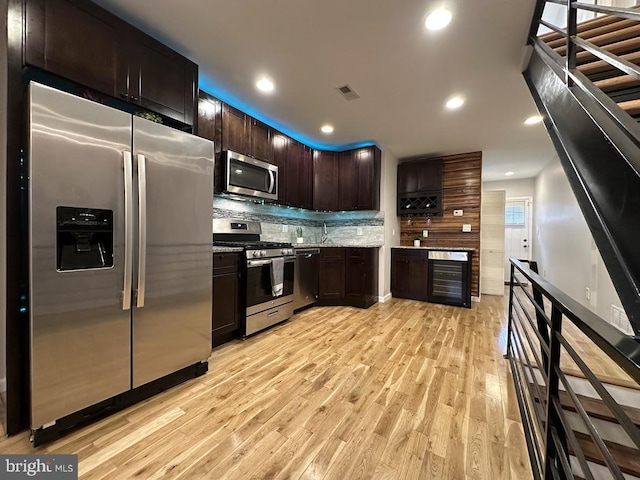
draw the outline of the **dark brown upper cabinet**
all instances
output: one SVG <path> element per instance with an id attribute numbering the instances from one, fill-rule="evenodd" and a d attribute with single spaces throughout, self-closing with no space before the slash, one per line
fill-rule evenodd
<path id="1" fill-rule="evenodd" d="M 339 177 L 339 206 L 340 210 L 356 210 L 358 203 L 358 183 L 359 185 L 357 163 L 354 150 L 347 151 L 338 153 Z"/>
<path id="2" fill-rule="evenodd" d="M 222 113 L 222 150 L 229 150 L 261 160 L 269 162 L 273 162 L 273 151 L 271 139 L 272 131 L 271 127 L 255 119 L 243 112 L 227 104 L 223 104 Z"/>
<path id="3" fill-rule="evenodd" d="M 285 195 L 286 183 L 288 175 L 286 164 L 288 148 L 289 148 L 289 137 L 277 131 L 272 131 L 271 141 L 272 161 L 274 165 L 278 166 L 278 203 L 282 204 L 286 204 L 286 199 Z"/>
<path id="4" fill-rule="evenodd" d="M 425 159 L 400 163 L 398 166 L 398 192 L 403 193 L 411 193 L 441 190 L 442 186 L 443 164 L 442 159 L 437 158 Z"/>
<path id="5" fill-rule="evenodd" d="M 257 159 L 273 163 L 273 153 L 271 140 L 272 130 L 269 126 L 253 118 L 249 118 L 249 127 L 250 131 L 249 135 L 250 139 L 250 144 L 249 155 Z"/>
<path id="6" fill-rule="evenodd" d="M 338 153 L 339 173 L 339 210 L 379 210 L 380 198 L 380 185 L 381 151 L 373 146 Z"/>
<path id="7" fill-rule="evenodd" d="M 120 53 L 122 49 L 122 25 L 114 16 L 90 2 L 38 0 L 27 0 L 26 5 L 26 28 L 25 59 L 27 63 L 72 80 L 83 85 L 112 96 L 119 96 L 116 86 L 120 72 Z"/>
<path id="8" fill-rule="evenodd" d="M 199 91 L 197 129 L 197 135 L 201 137 L 214 141 L 215 162 L 214 165 L 214 193 L 218 194 L 222 192 L 222 175 L 223 169 L 221 151 L 222 125 L 222 102 L 203 91 Z"/>
<path id="9" fill-rule="evenodd" d="M 421 159 L 400 163 L 397 170 L 397 215 L 418 214 L 427 214 L 438 215 L 442 213 L 443 164 L 442 158 L 434 158 L 430 159 Z"/>
<path id="10" fill-rule="evenodd" d="M 310 148 L 295 140 L 289 138 L 286 157 L 285 170 L 285 181 L 284 204 L 296 207 L 309 209 L 313 208 L 313 193 L 314 189 L 313 180 L 313 162 Z"/>
<path id="11" fill-rule="evenodd" d="M 123 65 L 121 73 L 118 77 L 119 83 L 118 90 L 122 98 L 148 109 L 186 123 L 193 124 L 196 96 L 198 90 L 197 76 L 198 68 L 195 64 L 159 42 L 141 32 L 130 29 L 128 33 L 126 55 L 126 61 Z"/>
<path id="12" fill-rule="evenodd" d="M 223 104 L 222 111 L 222 150 L 230 150 L 245 155 L 249 155 L 251 147 L 250 142 L 250 117 L 243 112 L 226 104 Z"/>
<path id="13" fill-rule="evenodd" d="M 195 125 L 198 66 L 194 63 L 105 10 L 91 2 L 76 0 L 26 0 L 26 24 L 25 59 L 26 63 L 58 75 L 81 85 L 141 106 L 191 126 Z"/>
<path id="14" fill-rule="evenodd" d="M 313 158 L 313 173 L 314 179 L 313 208 L 317 210 L 328 211 L 335 211 L 339 210 L 339 187 L 338 182 L 339 178 L 338 155 L 336 152 L 324 151 L 315 150 Z"/>

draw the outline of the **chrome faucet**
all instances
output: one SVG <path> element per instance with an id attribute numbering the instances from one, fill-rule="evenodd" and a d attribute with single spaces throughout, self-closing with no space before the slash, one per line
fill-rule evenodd
<path id="1" fill-rule="evenodd" d="M 323 223 L 323 227 L 321 240 L 321 244 L 325 244 L 326 243 L 328 239 L 328 235 L 327 230 L 326 223 Z"/>

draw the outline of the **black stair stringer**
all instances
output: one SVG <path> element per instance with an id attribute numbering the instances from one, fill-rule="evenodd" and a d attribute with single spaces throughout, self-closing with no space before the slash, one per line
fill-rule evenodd
<path id="1" fill-rule="evenodd" d="M 538 108 L 545 118 L 545 126 L 559 156 L 561 163 L 635 333 L 636 338 L 640 337 L 640 209 L 640 175 L 632 165 L 637 165 L 640 158 L 640 148 L 600 106 L 597 102 L 576 87 L 569 88 L 555 70 L 546 63 L 536 48 L 533 53 L 528 68 L 523 74 Z"/>

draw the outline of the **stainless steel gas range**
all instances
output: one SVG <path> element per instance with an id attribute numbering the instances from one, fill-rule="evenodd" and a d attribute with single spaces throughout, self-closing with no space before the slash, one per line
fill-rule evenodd
<path id="1" fill-rule="evenodd" d="M 295 263 L 294 249 L 290 243 L 260 241 L 261 227 L 259 222 L 223 219 L 214 219 L 213 224 L 213 244 L 220 246 L 232 246 L 244 248 L 245 261 L 243 271 L 243 296 L 245 312 L 245 320 L 241 326 L 242 337 L 246 337 L 290 318 L 293 314 L 293 298 Z"/>

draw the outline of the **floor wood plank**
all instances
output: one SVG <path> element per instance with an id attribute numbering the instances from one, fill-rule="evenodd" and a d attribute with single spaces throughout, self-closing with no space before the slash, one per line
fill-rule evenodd
<path id="1" fill-rule="evenodd" d="M 34 450 L 26 434 L 0 439 L 1 453 L 78 453 L 81 479 L 171 479 L 175 478 L 258 479 L 316 479 L 337 480 L 361 478 L 390 479 L 531 479 L 531 475 L 508 363 L 502 359 L 506 326 L 504 298 L 485 296 L 471 310 L 397 299 L 362 310 L 345 307 L 313 308 L 295 316 L 288 322 L 245 341 L 235 341 L 217 348 L 211 355 L 209 373 L 77 431 L 56 442 Z"/>

